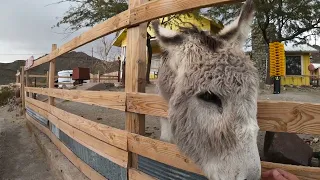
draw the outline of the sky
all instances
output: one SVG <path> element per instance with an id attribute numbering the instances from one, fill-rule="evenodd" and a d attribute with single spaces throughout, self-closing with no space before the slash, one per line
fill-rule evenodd
<path id="1" fill-rule="evenodd" d="M 70 3 L 54 4 L 60 0 L 11 0 L 1 4 L 0 9 L 0 62 L 7 63 L 17 60 L 27 60 L 32 54 L 36 58 L 41 56 L 51 51 L 51 44 L 57 44 L 58 47 L 89 29 L 82 29 L 68 36 L 62 33 L 67 26 L 56 28 L 52 28 L 69 8 Z M 88 44 L 86 46 L 78 48 L 76 51 L 82 51 L 90 55 L 92 47 L 97 47 L 97 40 L 96 42 Z M 93 55 L 97 57 L 97 54 Z"/>
<path id="2" fill-rule="evenodd" d="M 71 5 L 69 2 L 65 3 L 55 4 L 60 0 L 11 0 L 1 4 L 0 9 L 0 62 L 7 63 L 17 60 L 26 60 L 32 55 L 36 58 L 51 52 L 51 44 L 57 44 L 59 47 L 73 38 L 88 30 L 89 28 L 82 29 L 68 36 L 62 33 L 68 25 L 58 28 L 52 28 L 63 16 L 63 15 Z M 82 51 L 90 55 L 93 46 L 96 49 L 100 41 L 96 41 L 74 50 L 77 51 Z M 98 54 L 94 52 L 94 56 L 99 58 Z M 108 38 L 111 42 L 112 37 L 108 36 Z"/>

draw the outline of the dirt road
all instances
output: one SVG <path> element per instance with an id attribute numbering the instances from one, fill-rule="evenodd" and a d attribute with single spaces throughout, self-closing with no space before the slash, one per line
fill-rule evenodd
<path id="1" fill-rule="evenodd" d="M 45 157 L 36 143 L 33 137 L 29 131 L 26 125 L 26 120 L 22 117 L 16 117 L 16 111 L 8 112 L 8 107 L 2 107 L 0 110 L 0 179 L 3 180 L 12 179 L 35 180 L 41 179 L 42 180 L 51 180 L 56 179 L 53 174 L 50 170 L 45 158 Z"/>

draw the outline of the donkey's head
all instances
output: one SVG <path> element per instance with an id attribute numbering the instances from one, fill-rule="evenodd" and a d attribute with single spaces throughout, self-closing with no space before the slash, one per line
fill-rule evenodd
<path id="1" fill-rule="evenodd" d="M 256 141 L 258 129 L 256 114 L 257 114 L 257 101 L 258 79 L 257 70 L 242 50 L 242 46 L 249 33 L 254 11 L 252 0 L 247 0 L 243 6 L 239 17 L 232 23 L 224 28 L 218 35 L 210 36 L 193 28 L 183 28 L 180 33 L 160 27 L 158 20 L 152 23 L 160 44 L 166 53 L 163 67 L 164 76 L 168 72 L 172 78 L 169 89 L 169 118 L 173 135 L 173 140 L 183 152 L 200 166 L 209 179 L 222 179 L 253 180 L 260 179 L 260 161 Z M 159 76 L 159 84 L 168 84 L 169 80 Z"/>

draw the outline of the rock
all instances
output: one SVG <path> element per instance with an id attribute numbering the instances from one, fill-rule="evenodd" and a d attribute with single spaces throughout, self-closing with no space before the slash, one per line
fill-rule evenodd
<path id="1" fill-rule="evenodd" d="M 319 159 L 315 158 L 312 158 L 311 161 L 311 166 L 314 167 L 320 167 Z"/>
<path id="2" fill-rule="evenodd" d="M 102 120 L 102 118 L 98 117 L 97 120 Z"/>
<path id="3" fill-rule="evenodd" d="M 318 143 L 319 142 L 319 138 L 314 138 L 313 141 L 313 143 Z"/>
<path id="4" fill-rule="evenodd" d="M 105 83 L 105 85 L 107 89 L 115 86 L 115 84 L 113 83 Z"/>
<path id="5" fill-rule="evenodd" d="M 308 145 L 300 138 L 296 134 L 282 133 L 267 132 L 265 136 L 264 150 L 264 154 L 266 158 L 267 161 L 278 163 L 298 165 L 309 166 L 311 163 L 311 159 L 313 155 L 313 151 L 311 147 Z"/>

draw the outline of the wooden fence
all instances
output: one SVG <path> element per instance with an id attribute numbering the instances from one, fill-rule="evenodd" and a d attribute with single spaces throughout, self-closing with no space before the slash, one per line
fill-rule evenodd
<path id="1" fill-rule="evenodd" d="M 26 70 L 22 66 L 20 79 L 22 100 L 27 119 L 48 136 L 64 155 L 82 172 L 91 179 L 126 179 L 135 180 L 154 179 L 167 171 L 157 172 L 160 167 L 170 169 L 171 175 L 179 175 L 175 171 L 199 179 L 205 179 L 200 169 L 190 160 L 180 152 L 175 145 L 143 136 L 145 132 L 145 115 L 167 117 L 167 103 L 159 96 L 145 93 L 146 47 L 146 35 L 147 21 L 168 15 L 198 8 L 225 3 L 231 3 L 233 0 L 156 0 L 148 2 L 144 0 L 130 0 L 129 9 L 107 20 L 58 48 L 54 45 L 50 54 L 35 61 L 32 67 Z M 128 28 L 128 38 L 125 80 L 126 84 L 125 92 L 102 92 L 96 91 L 62 90 L 54 88 L 55 58 L 94 40 L 124 28 Z M 320 134 L 320 104 L 289 102 L 259 101 L 258 106 L 258 120 L 261 130 L 266 131 L 315 134 Z M 116 129 L 109 126 L 97 123 L 55 107 L 54 97 L 87 104 L 100 106 L 125 112 L 126 116 L 125 130 Z M 295 174 L 301 179 L 320 179 L 320 168 L 280 164 L 268 162 L 261 162 L 263 171 L 275 168 L 280 168 Z M 50 63 L 50 69 L 48 74 L 49 84 L 48 88 L 27 87 L 24 76 L 29 70 L 44 63 Z M 45 103 L 26 96 L 30 93 L 35 93 L 50 96 L 49 103 Z M 142 162 L 154 163 L 159 168 L 149 169 Z M 103 162 L 104 166 L 96 165 Z M 85 156 L 80 155 L 85 152 Z"/>
<path id="2" fill-rule="evenodd" d="M 25 82 L 30 86 L 35 87 L 39 86 L 42 87 L 46 86 L 47 88 L 49 85 L 49 72 L 46 73 L 48 74 L 42 75 L 30 75 L 28 74 L 24 75 L 26 79 L 26 81 L 31 81 L 29 82 Z M 117 72 L 114 73 L 110 75 L 104 75 L 99 73 L 95 74 L 90 74 L 90 82 L 120 82 L 120 74 Z M 20 73 L 19 71 L 16 75 L 16 83 L 20 83 Z M 72 78 L 69 76 L 56 76 L 55 75 L 54 80 L 56 80 L 59 78 Z M 64 82 L 62 83 L 56 82 L 58 83 L 54 83 L 54 85 L 72 84 L 74 83 L 68 83 Z M 118 75 L 113 75 L 113 74 L 117 74 Z M 41 79 L 41 81 L 38 80 Z"/>

